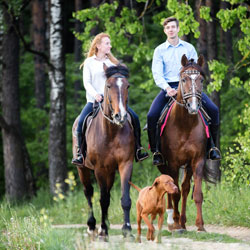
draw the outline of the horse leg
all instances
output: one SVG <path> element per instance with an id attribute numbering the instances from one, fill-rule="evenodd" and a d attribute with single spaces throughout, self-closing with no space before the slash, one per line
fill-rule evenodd
<path id="1" fill-rule="evenodd" d="M 182 200 L 181 210 L 180 223 L 182 228 L 185 229 L 186 229 L 185 222 L 186 224 L 186 207 L 187 199 L 190 189 L 190 182 L 192 175 L 192 169 L 189 167 L 187 167 L 185 172 L 182 184 L 181 194 Z"/>
<path id="2" fill-rule="evenodd" d="M 196 223 L 195 223 L 197 227 L 197 231 L 205 231 L 203 218 L 202 213 L 202 204 L 203 200 L 202 185 L 202 180 L 204 164 L 204 161 L 197 163 L 195 170 L 193 174 L 194 178 L 194 188 L 193 197 L 196 205 L 197 211 Z"/>
<path id="3" fill-rule="evenodd" d="M 181 229 L 181 227 L 179 223 L 180 216 L 178 208 L 178 204 L 180 199 L 180 195 L 181 196 L 179 191 L 177 192 L 179 193 L 171 194 L 171 197 L 173 201 L 173 207 L 174 209 L 173 214 L 173 218 L 174 222 L 173 229 Z M 179 173 L 178 172 L 173 175 L 174 183 L 178 188 L 178 190 L 181 190 L 179 188 L 178 181 L 179 177 Z"/>
<path id="4" fill-rule="evenodd" d="M 128 182 L 129 181 L 131 180 L 132 170 L 132 163 L 128 163 L 130 164 L 120 164 L 119 166 L 119 170 L 121 182 L 121 192 L 122 190 L 121 204 L 124 214 L 124 223 L 122 228 L 122 232 L 124 237 L 128 237 L 126 236 L 132 237 L 132 233 L 131 235 L 132 230 L 130 222 L 130 213 L 131 205 L 130 190 L 130 186 Z"/>
<path id="5" fill-rule="evenodd" d="M 94 216 L 93 211 L 92 199 L 94 191 L 91 181 L 91 170 L 85 167 L 84 168 L 80 167 L 77 167 L 78 172 L 80 179 L 81 182 L 83 186 L 85 196 L 87 200 L 89 208 L 89 212 L 87 224 L 88 226 L 88 231 L 89 235 L 93 237 L 95 236 L 96 226 L 96 220 Z"/>
<path id="6" fill-rule="evenodd" d="M 100 170 L 96 173 L 96 177 L 100 188 L 100 203 L 102 214 L 101 222 L 101 226 L 98 232 L 99 235 L 102 240 L 107 241 L 108 231 L 107 220 L 108 222 L 108 210 L 110 203 L 110 191 L 112 187 L 114 182 L 115 172 L 113 173 L 106 174 L 106 180 L 104 177 L 105 175 L 102 169 L 102 174 Z"/>

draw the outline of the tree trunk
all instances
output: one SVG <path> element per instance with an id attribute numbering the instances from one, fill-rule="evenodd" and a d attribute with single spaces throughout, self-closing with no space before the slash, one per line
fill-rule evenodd
<path id="1" fill-rule="evenodd" d="M 210 7 L 211 12 L 212 22 L 208 22 L 207 25 L 207 49 L 208 61 L 212 60 L 217 59 L 217 52 L 218 54 L 217 48 L 216 24 L 215 22 L 216 18 L 215 14 L 214 5 L 212 0 L 206 0 L 206 6 L 209 7 Z M 220 110 L 220 95 L 218 92 L 214 91 L 213 91 L 211 95 L 211 98 L 212 100 L 218 107 Z M 218 142 L 217 146 L 219 143 L 219 132 L 216 141 Z M 211 81 L 211 77 L 209 72 L 209 81 Z"/>
<path id="2" fill-rule="evenodd" d="M 50 11 L 50 59 L 52 64 L 55 68 L 50 68 L 49 75 L 51 84 L 50 99 L 50 118 L 49 141 L 49 172 L 50 190 L 52 194 L 55 194 L 56 183 L 60 183 L 62 191 L 66 191 L 66 184 L 64 181 L 66 178 L 67 171 L 66 144 L 66 108 L 65 85 L 65 57 L 63 49 L 63 37 L 62 0 L 51 0 Z"/>
<path id="3" fill-rule="evenodd" d="M 81 48 L 82 44 L 75 36 L 74 41 L 74 61 L 80 64 L 80 62 L 82 59 L 82 50 Z M 80 96 L 79 92 L 82 91 L 82 80 L 79 79 L 74 82 L 75 96 L 75 100 L 77 104 L 82 104 L 82 100 L 80 100 Z M 83 7 L 82 0 L 75 0 L 75 11 L 78 11 L 82 9 Z M 81 28 L 81 22 L 77 20 L 75 20 L 75 31 L 80 33 L 82 31 Z M 79 68 L 78 67 L 75 71 L 79 73 Z"/>
<path id="4" fill-rule="evenodd" d="M 34 48 L 35 50 L 40 52 L 45 53 L 45 43 L 46 45 L 45 32 L 46 28 L 45 21 L 46 20 L 45 13 L 45 1 L 43 0 L 34 0 L 32 4 L 32 8 L 33 30 L 33 38 Z M 36 103 L 38 108 L 43 109 L 46 103 L 46 80 L 45 65 L 44 60 L 41 56 L 37 55 L 34 55 L 35 71 L 35 93 Z"/>
<path id="5" fill-rule="evenodd" d="M 221 44 L 225 46 L 219 50 L 224 52 L 222 56 L 225 57 L 228 64 L 233 64 L 233 56 L 232 35 L 231 30 L 227 30 L 226 32 L 222 30 L 222 28 L 220 28 L 221 30 Z M 226 2 L 222 1 L 221 2 L 221 9 L 230 9 L 230 4 Z"/>
<path id="6" fill-rule="evenodd" d="M 205 59 L 205 63 L 204 68 L 206 74 L 208 74 L 208 67 L 207 62 L 208 58 L 207 51 L 207 39 L 206 35 L 207 31 L 206 26 L 206 22 L 205 20 L 200 18 L 200 7 L 205 5 L 205 0 L 196 0 L 195 2 L 196 14 L 196 18 L 199 23 L 200 27 L 199 25 L 200 36 L 198 39 L 197 43 L 197 47 L 198 53 L 203 55 Z"/>
<path id="7" fill-rule="evenodd" d="M 28 153 L 21 135 L 20 107 L 19 94 L 19 39 L 16 33 L 12 22 L 14 22 L 18 25 L 18 20 L 12 20 L 5 8 L 3 11 L 4 15 L 5 29 L 3 40 L 3 74 L 2 83 L 3 81 L 2 90 L 3 94 L 2 105 L 2 111 L 1 122 L 3 142 L 5 173 L 5 189 L 7 198 L 12 200 L 21 199 L 34 194 L 34 183 Z"/>

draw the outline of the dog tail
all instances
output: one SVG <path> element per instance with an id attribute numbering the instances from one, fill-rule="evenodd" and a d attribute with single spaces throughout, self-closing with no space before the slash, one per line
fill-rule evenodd
<path id="1" fill-rule="evenodd" d="M 129 181 L 127 182 L 132 186 L 139 192 L 142 190 L 137 186 L 136 185 Z"/>

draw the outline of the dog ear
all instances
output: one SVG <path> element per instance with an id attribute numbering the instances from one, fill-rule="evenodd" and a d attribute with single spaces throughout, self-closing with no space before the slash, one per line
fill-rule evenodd
<path id="1" fill-rule="evenodd" d="M 153 184 L 149 189 L 150 190 L 155 186 L 156 187 L 159 183 L 158 179 L 155 179 L 154 183 Z"/>

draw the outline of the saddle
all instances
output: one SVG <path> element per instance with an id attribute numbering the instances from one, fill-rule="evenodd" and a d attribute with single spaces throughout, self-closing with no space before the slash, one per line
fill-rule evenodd
<path id="1" fill-rule="evenodd" d="M 82 143 L 81 148 L 82 154 L 84 158 L 85 160 L 86 158 L 87 145 L 86 138 L 86 133 L 87 129 L 90 125 L 92 121 L 97 115 L 100 109 L 99 104 L 99 103 L 95 101 L 93 104 L 93 111 L 88 114 L 85 118 L 82 127 Z"/>

